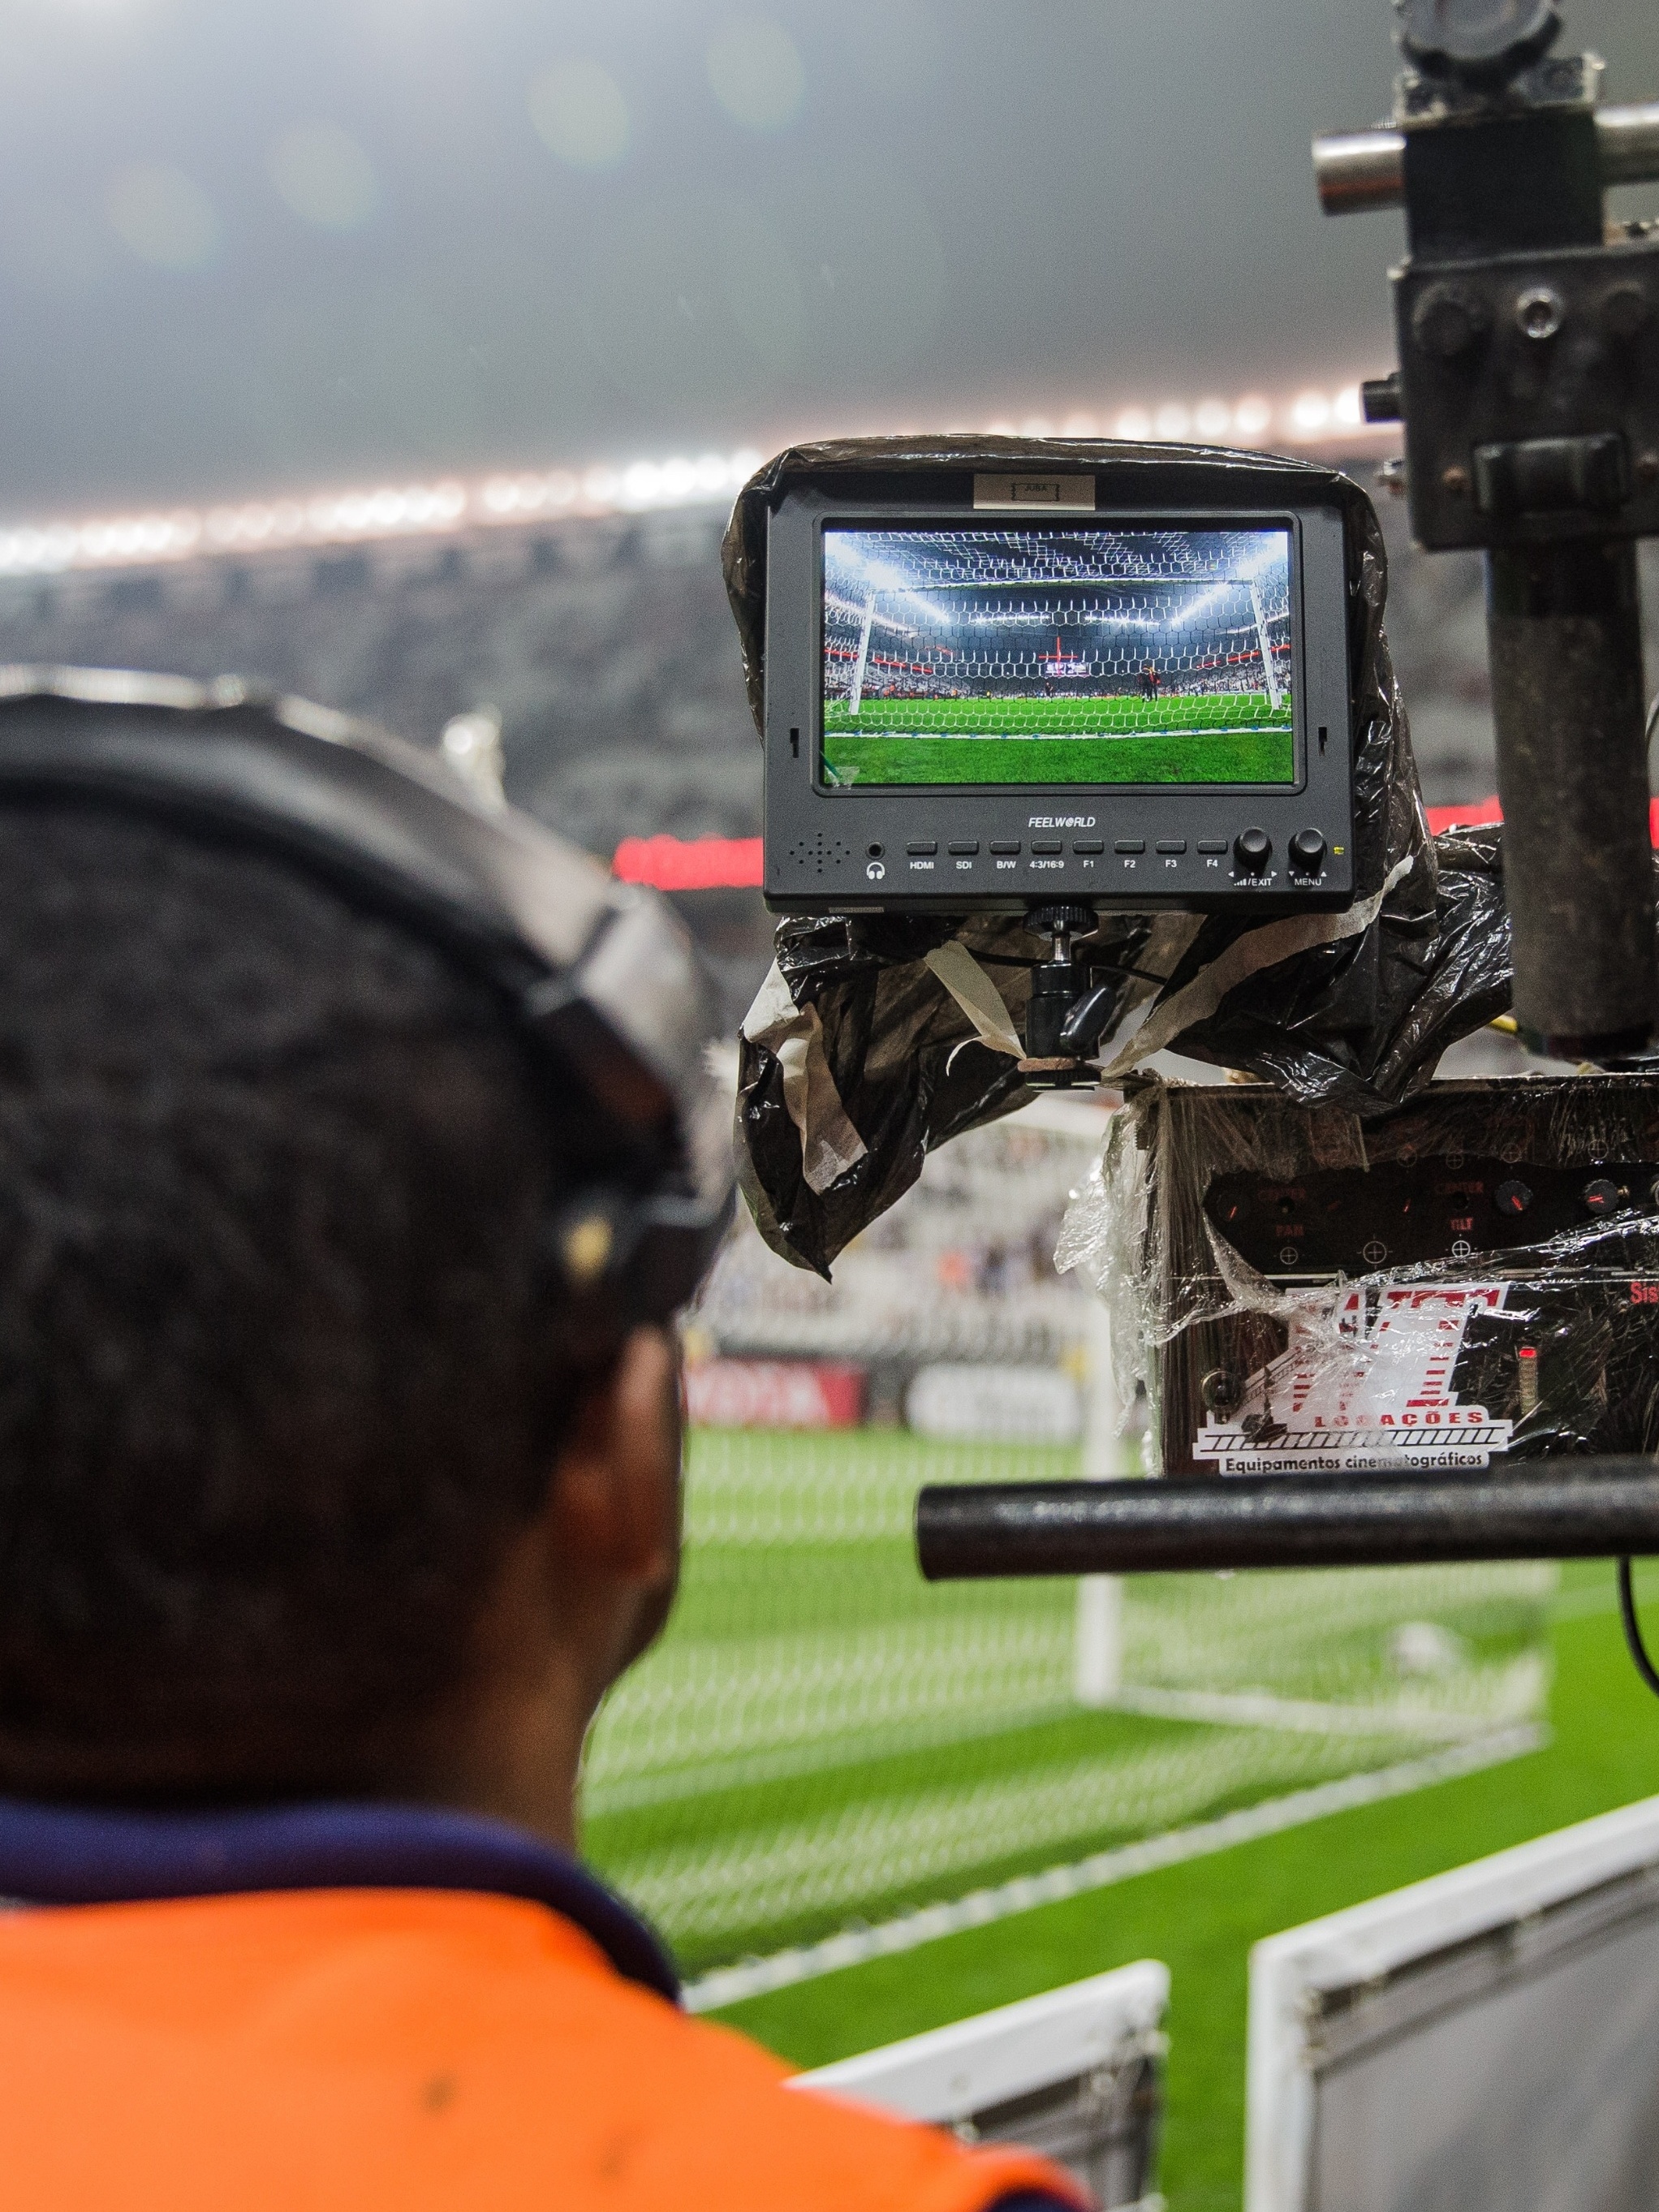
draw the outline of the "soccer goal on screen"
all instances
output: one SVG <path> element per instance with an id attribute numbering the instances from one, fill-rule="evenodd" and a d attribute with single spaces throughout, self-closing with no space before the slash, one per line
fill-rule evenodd
<path id="1" fill-rule="evenodd" d="M 1289 784 L 1295 775 L 1290 535 L 1284 528 L 1146 527 L 824 530 L 823 775 L 836 784 Z"/>

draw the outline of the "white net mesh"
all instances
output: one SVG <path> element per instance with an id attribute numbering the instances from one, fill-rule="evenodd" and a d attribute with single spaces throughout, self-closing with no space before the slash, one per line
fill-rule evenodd
<path id="1" fill-rule="evenodd" d="M 1537 1712 L 1545 1685 L 1540 1626 L 1554 1571 L 1531 1566 L 1142 1579 L 1121 1591 L 1121 1660 L 1105 1702 L 1079 1703 L 1079 1590 L 1068 1581 L 926 1586 L 915 1566 L 910 1521 L 921 1484 L 1075 1474 L 1077 1447 L 1030 1441 L 1028 1397 L 1012 1391 L 1008 1419 L 1028 1436 L 1000 1441 L 925 1437 L 894 1425 L 810 1433 L 702 1428 L 690 1439 L 684 1592 L 669 1633 L 609 1700 L 591 1745 L 585 1797 L 587 1847 L 611 1879 L 653 1917 L 693 1969 L 810 1939 L 1347 1773 L 1389 1765 L 1437 1745 L 1479 1737 Z M 849 1253 L 833 1289 L 791 1273 L 750 1239 L 723 1269 L 728 1303 L 704 1310 L 704 1351 L 805 1352 L 815 1310 L 825 1350 L 885 1373 L 888 1414 L 908 1396 L 901 1370 L 971 1352 L 982 1380 L 1005 1362 L 1029 1377 L 1035 1364 L 1076 1393 L 1091 1336 L 1088 1302 L 1060 1278 L 1035 1279 L 1021 1255 L 1040 1248 L 1094 1149 L 1093 1133 L 1014 1126 L 950 1147 L 866 1253 Z M 996 1213 L 979 1211 L 980 1179 L 996 1185 Z M 1011 1181 L 1028 1199 L 1023 1218 L 1007 1202 Z"/>

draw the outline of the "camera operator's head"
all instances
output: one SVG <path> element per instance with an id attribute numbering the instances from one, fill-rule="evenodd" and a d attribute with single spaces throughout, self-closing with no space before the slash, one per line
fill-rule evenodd
<path id="1" fill-rule="evenodd" d="M 0 1793 L 154 1802 L 314 1793 L 433 1796 L 564 1828 L 581 1732 L 605 1687 L 665 1617 L 678 1565 L 679 1434 L 674 1355 L 663 1328 L 618 1329 L 605 1349 L 575 1349 L 545 1284 L 545 1227 L 570 1170 L 515 1029 L 489 986 L 415 931 L 289 861 L 110 805 L 36 799 L 0 805 Z"/>

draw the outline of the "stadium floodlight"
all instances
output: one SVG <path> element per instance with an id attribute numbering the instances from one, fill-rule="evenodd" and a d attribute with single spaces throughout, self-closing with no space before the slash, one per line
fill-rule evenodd
<path id="1" fill-rule="evenodd" d="M 728 500 L 758 464 L 759 455 L 747 449 L 591 467 L 498 472 L 468 484 L 451 477 L 434 485 L 387 487 L 301 499 L 270 497 L 200 509 L 180 506 L 161 514 L 0 525 L 0 578 L 171 564 L 193 558 L 257 551 L 266 547 L 370 544 L 410 535 L 437 536 L 546 518 L 640 514 Z M 1273 423 L 1286 446 L 1350 447 L 1369 437 L 1355 382 L 1325 398 L 1323 412 L 1305 404 L 1323 395 L 1304 392 L 1278 407 L 1259 394 L 1242 398 L 1236 405 L 1209 397 L 1191 409 L 1183 399 L 1121 410 L 1115 434 L 1133 441 L 1164 436 L 1257 444 Z M 1066 420 L 1066 436 L 1091 437 L 1097 426 L 1091 415 L 1074 414 Z M 1624 161 L 1641 159 L 1645 139 L 1639 130 L 1620 140 Z M 1638 119 L 1646 112 L 1605 110 L 1601 123 L 1619 114 Z M 1398 158 L 1389 190 L 1398 198 Z"/>
<path id="2" fill-rule="evenodd" d="M 1146 1960 L 794 2077 L 789 2086 L 842 2095 L 942 2126 L 977 2142 L 1013 2142 L 1044 2152 L 1074 2172 L 1103 2212 L 1127 2212 L 1152 2204 L 1162 2098 L 1163 2020 L 1169 1996 L 1170 1971 L 1159 1962 Z"/>
<path id="3" fill-rule="evenodd" d="M 1650 1799 L 1266 1940 L 1253 1949 L 1250 1967 L 1245 2212 L 1411 2212 L 1425 2204 L 1456 2203 L 1460 2212 L 1509 2212 L 1517 2205 L 1648 2207 L 1659 2143 L 1659 2080 L 1651 2060 L 1659 2024 L 1659 1799 Z"/>

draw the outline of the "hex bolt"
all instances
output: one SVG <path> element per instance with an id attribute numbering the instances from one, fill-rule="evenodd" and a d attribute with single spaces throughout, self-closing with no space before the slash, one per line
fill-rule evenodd
<path id="1" fill-rule="evenodd" d="M 1561 330 L 1566 309 L 1559 294 L 1549 285 L 1540 284 L 1528 288 L 1517 297 L 1515 307 L 1516 320 L 1522 333 L 1533 341 L 1542 342 L 1553 337 Z"/>
<path id="2" fill-rule="evenodd" d="M 1224 1419 L 1236 1411 L 1243 1395 L 1238 1376 L 1228 1369 L 1218 1367 L 1208 1371 L 1202 1378 L 1200 1388 L 1201 1398 L 1206 1410 Z"/>

